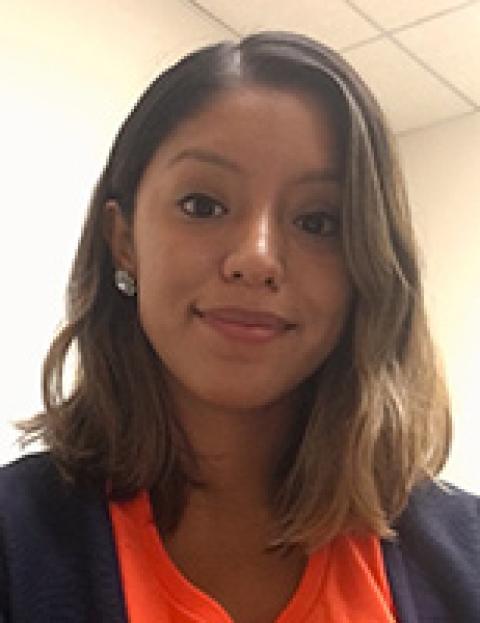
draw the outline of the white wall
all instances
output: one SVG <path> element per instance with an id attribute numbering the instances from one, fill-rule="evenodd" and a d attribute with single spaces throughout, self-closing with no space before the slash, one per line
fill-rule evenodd
<path id="1" fill-rule="evenodd" d="M 480 456 L 478 446 L 480 435 L 480 267 L 480 114 L 475 114 L 426 130 L 403 137 L 399 142 L 407 179 L 415 221 L 424 253 L 427 301 L 433 331 L 443 356 L 452 397 L 455 434 L 453 452 L 444 476 L 468 489 L 480 493 Z"/>

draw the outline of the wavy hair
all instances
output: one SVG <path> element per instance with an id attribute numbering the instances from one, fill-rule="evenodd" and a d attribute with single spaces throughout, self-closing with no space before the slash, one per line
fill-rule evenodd
<path id="1" fill-rule="evenodd" d="M 247 36 L 238 42 L 219 43 L 194 52 L 160 75 L 140 98 L 117 135 L 104 170 L 94 190 L 68 284 L 66 318 L 44 361 L 43 378 L 44 411 L 19 424 L 22 445 L 41 438 L 67 480 L 107 488 L 112 499 L 128 499 L 144 488 L 151 492 L 157 517 L 164 531 L 172 530 L 179 521 L 190 487 L 197 486 L 194 452 L 175 418 L 163 379 L 162 363 L 140 327 L 134 299 L 125 299 L 113 286 L 114 265 L 103 232 L 103 208 L 109 199 L 117 200 L 126 219 L 131 223 L 138 184 L 157 147 L 181 122 L 207 105 L 220 91 L 247 83 L 303 92 L 320 102 L 331 101 L 341 128 L 345 153 L 343 228 L 343 249 L 354 292 L 350 316 L 338 345 L 309 380 L 308 398 L 278 465 L 272 466 L 271 502 L 278 528 L 271 546 L 303 545 L 307 549 L 326 542 L 344 530 L 369 530 L 384 538 L 393 537 L 395 523 L 413 487 L 425 479 L 435 479 L 447 459 L 451 441 L 450 407 L 443 375 L 429 331 L 424 304 L 420 266 L 407 198 L 392 137 L 376 100 L 354 70 L 334 51 L 304 36 L 270 32 Z M 76 356 L 75 383 L 67 393 L 64 386 L 65 360 L 73 348 Z"/>

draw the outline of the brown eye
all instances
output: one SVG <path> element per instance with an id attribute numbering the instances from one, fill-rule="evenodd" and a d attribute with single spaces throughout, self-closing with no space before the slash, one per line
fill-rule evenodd
<path id="1" fill-rule="evenodd" d="M 178 204 L 186 215 L 195 218 L 203 218 L 218 217 L 224 215 L 226 212 L 226 208 L 220 203 L 207 195 L 199 193 L 191 193 L 180 200 Z"/>
<path id="2" fill-rule="evenodd" d="M 310 213 L 304 214 L 296 218 L 294 222 L 298 225 L 307 233 L 320 236 L 336 236 L 339 232 L 340 220 L 337 216 L 324 212 L 314 212 Z"/>

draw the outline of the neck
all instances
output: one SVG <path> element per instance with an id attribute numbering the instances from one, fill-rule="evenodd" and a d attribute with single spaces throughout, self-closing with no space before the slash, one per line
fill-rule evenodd
<path id="1" fill-rule="evenodd" d="M 234 513 L 240 508 L 265 509 L 269 506 L 268 494 L 274 467 L 290 434 L 294 418 L 299 416 L 301 405 L 300 391 L 274 404 L 253 409 L 229 409 L 192 399 L 186 392 L 175 391 L 175 411 L 195 456 L 201 482 L 206 485 L 192 492 L 192 500 L 201 499 L 201 504 L 209 506 L 216 513 Z"/>

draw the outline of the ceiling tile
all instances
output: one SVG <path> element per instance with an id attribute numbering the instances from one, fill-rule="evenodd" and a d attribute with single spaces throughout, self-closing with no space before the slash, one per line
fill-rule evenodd
<path id="1" fill-rule="evenodd" d="M 387 2 L 384 0 L 352 0 L 351 4 L 355 5 L 371 18 L 374 22 L 387 29 L 393 29 L 440 12 L 465 4 L 465 0 L 399 0 Z"/>
<path id="2" fill-rule="evenodd" d="M 440 75 L 454 85 L 480 106 L 480 1 L 455 12 L 437 18 L 396 34 L 395 37 L 435 70 Z"/>
<path id="3" fill-rule="evenodd" d="M 346 52 L 344 56 L 354 66 L 377 97 L 387 116 L 395 132 L 401 132 L 418 128 L 470 111 L 471 107 L 412 59 L 396 45 L 387 39 L 381 39 Z"/>
<path id="4" fill-rule="evenodd" d="M 274 0 L 259 0 L 255 2 L 227 2 L 223 0 L 200 0 L 199 4 L 237 31 L 243 35 L 262 30 L 288 30 L 308 35 L 336 49 L 350 46 L 379 34 L 378 30 L 345 3 L 338 0 L 299 0 L 295 2 Z"/>

